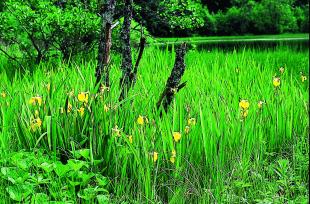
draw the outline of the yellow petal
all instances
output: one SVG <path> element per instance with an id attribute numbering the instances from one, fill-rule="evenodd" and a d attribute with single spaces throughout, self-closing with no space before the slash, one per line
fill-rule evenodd
<path id="1" fill-rule="evenodd" d="M 170 157 L 170 161 L 173 165 L 175 162 L 175 157 Z"/>
<path id="2" fill-rule="evenodd" d="M 153 152 L 153 160 L 155 163 L 158 159 L 158 153 L 157 152 Z"/>

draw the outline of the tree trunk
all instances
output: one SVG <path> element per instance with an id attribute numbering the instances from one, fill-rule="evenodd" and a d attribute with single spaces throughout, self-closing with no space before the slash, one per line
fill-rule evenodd
<path id="1" fill-rule="evenodd" d="M 102 5 L 101 13 L 102 25 L 99 39 L 98 58 L 98 64 L 96 70 L 96 85 L 98 85 L 101 81 L 103 79 L 104 86 L 108 87 L 110 86 L 109 71 L 110 52 L 112 43 L 112 28 L 113 18 L 116 2 L 115 0 L 107 0 L 105 4 Z"/>
<path id="2" fill-rule="evenodd" d="M 121 34 L 122 46 L 122 63 L 121 68 L 122 72 L 122 76 L 120 80 L 121 93 L 119 99 L 119 101 L 123 100 L 126 97 L 130 87 L 131 83 L 130 76 L 132 72 L 132 59 L 130 43 L 130 29 L 132 17 L 132 0 L 125 0 L 124 15 L 124 22 L 122 28 Z"/>
<path id="3" fill-rule="evenodd" d="M 180 84 L 181 79 L 185 71 L 186 66 L 185 63 L 186 45 L 184 42 L 176 51 L 176 56 L 175 63 L 169 78 L 168 78 L 165 89 L 164 90 L 160 97 L 159 101 L 157 103 L 157 108 L 159 109 L 162 105 L 165 111 L 167 112 L 168 108 L 172 101 L 175 94 L 184 87 L 186 86 L 186 82 Z"/>
<path id="4" fill-rule="evenodd" d="M 139 65 L 143 54 L 146 42 L 146 40 L 143 36 L 142 32 L 141 31 L 141 36 L 140 40 L 139 51 L 138 57 L 135 64 L 133 71 L 130 76 L 130 79 L 131 81 L 133 87 L 136 81 L 136 77 Z"/>

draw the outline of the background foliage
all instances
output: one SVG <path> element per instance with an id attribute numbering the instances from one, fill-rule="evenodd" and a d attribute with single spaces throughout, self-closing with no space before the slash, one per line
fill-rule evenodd
<path id="1" fill-rule="evenodd" d="M 134 17 L 132 42 L 137 44 L 140 36 L 141 24 L 144 28 L 146 35 L 166 37 L 172 36 L 215 35 L 270 34 L 308 32 L 309 28 L 309 5 L 308 1 L 288 0 L 282 0 L 278 1 L 270 0 L 255 1 L 251 0 L 210 1 L 190 0 L 144 0 L 134 0 Z M 52 56 L 60 55 L 67 60 L 72 56 L 81 53 L 86 53 L 93 50 L 96 45 L 101 25 L 100 16 L 100 4 L 95 0 L 28 0 L 24 1 L 14 0 L 3 0 L 0 5 L 0 41 L 11 47 L 21 51 L 22 55 L 13 55 L 12 58 L 39 62 Z M 114 19 L 122 23 L 122 16 L 123 4 L 118 2 Z M 118 39 L 121 25 L 114 28 L 114 35 L 113 39 Z M 120 42 L 116 40 L 114 49 L 118 50 Z"/>
<path id="2" fill-rule="evenodd" d="M 275 34 L 291 32 L 309 32 L 309 5 L 308 1 L 289 0 L 227 0 L 212 1 L 210 0 L 167 0 L 161 1 L 151 0 L 144 3 L 145 16 L 147 26 L 153 35 L 158 36 L 172 36 L 179 35 L 188 36 L 197 34 L 202 35 L 229 35 L 252 34 Z M 155 23 L 147 20 L 154 19 L 154 16 L 164 16 Z M 149 2 L 152 2 L 151 6 L 147 6 Z M 177 15 L 179 21 L 175 20 Z M 176 22 L 179 26 L 175 26 Z M 151 12 L 155 10 L 157 12 Z"/>

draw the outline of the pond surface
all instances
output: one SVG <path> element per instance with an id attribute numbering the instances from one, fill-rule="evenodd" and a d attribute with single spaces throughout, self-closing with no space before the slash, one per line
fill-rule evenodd
<path id="1" fill-rule="evenodd" d="M 292 39 L 288 38 L 286 39 L 270 39 L 266 40 L 262 39 L 252 40 L 254 39 L 248 40 L 225 40 L 221 41 L 219 40 L 201 41 L 203 42 L 195 41 L 190 41 L 186 42 L 190 48 L 196 49 L 200 51 L 212 51 L 217 50 L 227 52 L 235 50 L 245 49 L 266 50 L 274 50 L 280 48 L 286 47 L 295 51 L 302 52 L 309 52 L 309 39 L 305 38 L 298 39 L 298 38 Z M 170 47 L 169 49 L 181 43 L 181 40 L 176 42 L 160 43 L 156 45 L 162 48 Z"/>

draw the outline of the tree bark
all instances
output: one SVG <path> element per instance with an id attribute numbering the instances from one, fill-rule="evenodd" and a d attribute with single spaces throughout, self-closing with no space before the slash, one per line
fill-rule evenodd
<path id="1" fill-rule="evenodd" d="M 168 109 L 168 108 L 172 101 L 175 94 L 179 91 L 184 87 L 186 86 L 186 82 L 180 84 L 181 79 L 185 71 L 186 66 L 185 63 L 186 45 L 184 42 L 176 51 L 176 54 L 175 63 L 169 78 L 168 78 L 165 89 L 164 90 L 160 97 L 159 101 L 157 103 L 157 108 L 159 109 L 162 105 L 165 111 L 166 113 Z"/>
<path id="2" fill-rule="evenodd" d="M 141 36 L 140 40 L 139 51 L 138 57 L 135 64 L 133 71 L 131 74 L 130 78 L 132 85 L 133 87 L 136 81 L 136 77 L 139 65 L 143 54 L 146 42 L 146 38 L 142 36 L 144 35 L 142 33 L 141 31 Z"/>
<path id="3" fill-rule="evenodd" d="M 96 70 L 96 85 L 98 85 L 103 79 L 104 86 L 109 87 L 110 85 L 109 71 L 110 52 L 112 44 L 112 30 L 113 18 L 116 2 L 115 0 L 107 0 L 105 4 L 102 5 L 101 13 L 102 25 L 99 39 L 98 56 L 98 64 Z"/>
<path id="4" fill-rule="evenodd" d="M 132 59 L 130 43 L 130 29 L 132 17 L 132 0 L 125 0 L 124 13 L 124 22 L 122 28 L 121 34 L 122 46 L 122 63 L 121 68 L 122 72 L 122 76 L 120 80 L 121 93 L 119 99 L 119 101 L 123 100 L 126 97 L 130 87 L 131 83 L 130 76 L 132 72 Z"/>

